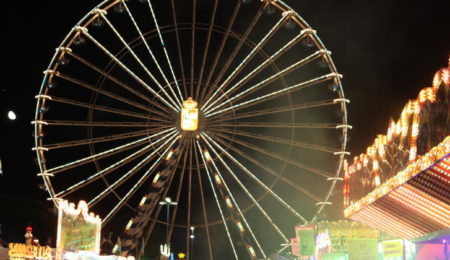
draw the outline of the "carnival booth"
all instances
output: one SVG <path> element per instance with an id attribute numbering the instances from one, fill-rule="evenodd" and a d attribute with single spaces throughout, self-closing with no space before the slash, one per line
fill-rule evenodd
<path id="1" fill-rule="evenodd" d="M 292 254 L 296 259 L 321 260 L 350 260 L 354 259 L 375 260 L 415 260 L 415 244 L 407 240 L 396 238 L 386 233 L 358 222 L 343 220 L 331 222 L 325 220 L 314 225 L 300 226 L 296 226 L 296 237 L 291 239 Z"/>

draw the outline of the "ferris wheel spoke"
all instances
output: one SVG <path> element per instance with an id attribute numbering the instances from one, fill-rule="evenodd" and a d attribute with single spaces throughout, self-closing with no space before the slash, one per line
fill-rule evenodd
<path id="1" fill-rule="evenodd" d="M 164 95 L 171 101 L 175 108 L 176 107 L 178 106 L 181 107 L 181 102 L 179 99 L 177 104 L 176 100 L 175 102 L 173 99 L 155 77 L 143 63 L 141 60 L 125 40 L 122 36 L 112 24 L 103 12 L 99 10 L 98 13 L 103 19 L 110 28 L 119 39 L 129 52 L 134 58 L 138 63 L 140 66 L 153 81 L 159 88 Z M 177 97 L 169 83 L 168 87 L 171 91 L 175 98 L 176 99 Z"/>
<path id="2" fill-rule="evenodd" d="M 175 133 L 170 133 L 165 136 L 131 154 L 112 164 L 98 172 L 83 180 L 56 194 L 57 197 L 64 197 L 97 180 L 105 176 L 110 173 L 114 170 L 119 168 L 124 165 L 129 163 L 138 157 L 142 155 L 154 146 L 155 144 L 160 142 L 170 136 L 170 139 L 174 138 L 177 134 Z"/>
<path id="3" fill-rule="evenodd" d="M 92 155 L 58 166 L 49 169 L 44 173 L 50 174 L 54 174 L 63 170 L 69 169 L 75 167 L 91 162 L 92 159 L 98 159 L 107 157 L 112 155 L 132 148 L 140 145 L 151 140 L 150 138 L 156 137 L 163 134 L 168 133 L 174 133 L 176 128 L 171 128 L 166 130 L 165 130 L 147 137 L 142 138 L 123 145 L 118 146 L 96 154 Z"/>
<path id="4" fill-rule="evenodd" d="M 222 109 L 218 111 L 213 111 L 205 116 L 208 117 L 232 110 L 236 111 L 236 110 L 251 106 L 259 103 L 268 101 L 275 98 L 283 95 L 287 92 L 292 91 L 296 91 L 313 86 L 318 84 L 340 76 L 335 73 L 329 73 L 331 74 L 324 75 L 292 86 L 272 92 L 268 94 L 245 101 L 235 105 L 232 105 L 226 108 Z M 225 103 L 223 103 L 218 106 L 220 106 Z"/>
<path id="5" fill-rule="evenodd" d="M 205 86 L 209 86 L 210 83 L 213 76 L 218 63 L 219 59 L 221 56 L 224 48 L 229 36 L 237 15 L 241 6 L 241 2 L 239 1 L 238 0 L 234 9 L 229 22 L 226 29 L 225 34 L 222 38 L 219 48 L 215 56 L 214 61 L 210 69 L 208 70 L 210 71 L 207 77 L 206 83 Z M 204 87 L 206 88 L 203 88 L 200 100 L 200 104 L 202 104 L 204 100 L 206 93 L 206 91 L 208 87 Z"/>
<path id="6" fill-rule="evenodd" d="M 215 135 L 228 140 L 234 142 L 251 149 L 255 151 L 266 155 L 302 169 L 307 170 L 307 171 L 326 178 L 331 178 L 332 176 L 331 174 L 324 171 L 298 161 L 286 158 L 286 157 L 270 151 L 244 141 L 236 138 L 231 138 L 225 135 L 219 133 L 215 133 Z"/>
<path id="7" fill-rule="evenodd" d="M 128 179 L 145 166 L 156 155 L 158 155 L 160 150 L 168 144 L 170 140 L 174 139 L 171 145 L 168 146 L 165 151 L 161 157 L 156 159 L 154 164 L 150 167 L 142 177 L 136 184 L 140 183 L 144 180 L 148 178 L 149 173 L 155 168 L 157 164 L 160 160 L 167 152 L 171 147 L 176 140 L 176 136 L 171 138 L 169 138 L 138 163 L 131 169 L 127 173 L 123 174 L 120 178 L 113 183 L 109 185 L 107 189 L 102 192 L 92 199 L 88 204 L 88 206 L 93 206 L 103 198 L 108 195 L 121 185 Z"/>
<path id="8" fill-rule="evenodd" d="M 138 82 L 150 92 L 170 108 L 174 110 L 175 111 L 179 111 L 179 108 L 174 107 L 174 106 L 170 103 L 157 92 L 154 90 L 146 83 L 139 77 L 129 68 L 116 57 L 109 51 L 99 42 L 92 36 L 88 33 L 86 28 L 82 27 L 79 27 L 78 30 L 82 32 L 84 36 L 85 36 L 91 41 L 108 56 L 116 63 L 126 72 L 134 79 Z"/>
<path id="9" fill-rule="evenodd" d="M 99 88 L 87 83 L 59 72 L 58 72 L 54 75 L 60 78 L 64 79 L 75 84 L 83 87 L 116 100 L 140 109 L 166 117 L 167 115 L 163 114 L 156 110 L 151 109 L 144 105 L 121 96 L 105 90 Z"/>
<path id="10" fill-rule="evenodd" d="M 216 131 L 226 133 L 233 134 L 245 137 L 249 137 L 255 139 L 281 144 L 287 145 L 291 145 L 296 147 L 309 149 L 312 150 L 330 153 L 333 154 L 342 150 L 339 148 L 328 147 L 319 145 L 291 140 L 267 135 L 263 135 L 245 131 L 236 130 L 232 130 L 224 128 L 211 128 L 211 131 Z"/>
<path id="11" fill-rule="evenodd" d="M 170 141 L 171 141 L 170 145 L 166 148 L 162 155 L 155 160 L 152 165 L 141 177 L 133 186 L 111 210 L 106 216 L 105 215 L 104 221 L 108 221 L 114 216 L 116 212 L 120 210 L 134 193 L 139 189 L 148 178 L 153 171 L 160 163 L 167 153 L 173 146 L 177 140 L 177 136 L 172 136 L 165 142 L 166 144 Z"/>
<path id="12" fill-rule="evenodd" d="M 127 5 L 125 0 L 121 0 L 121 2 L 124 6 L 134 26 L 138 32 L 142 42 L 143 42 L 153 61 L 157 67 L 164 80 L 168 87 L 171 91 L 175 98 L 177 100 L 177 96 L 172 88 L 171 84 L 170 83 L 162 69 L 152 50 L 151 49 L 148 44 L 147 41 L 143 35 L 141 30 L 138 25 L 134 17 L 130 11 Z"/>
<path id="13" fill-rule="evenodd" d="M 142 127 L 148 128 L 152 127 L 156 129 L 157 128 L 162 128 L 173 127 L 173 125 L 168 124 L 144 122 L 131 122 L 109 121 L 84 121 L 62 120 L 48 120 L 44 121 L 33 121 L 32 124 L 39 124 L 51 126 L 77 126 L 100 127 L 123 127 L 140 128 L 144 128 Z"/>
<path id="14" fill-rule="evenodd" d="M 222 221 L 223 221 L 226 232 L 233 251 L 234 255 L 236 259 L 237 260 L 239 259 L 234 245 L 233 240 L 229 231 L 228 225 L 227 223 L 224 215 L 214 186 L 207 166 L 207 163 L 202 152 L 202 150 L 198 141 L 196 141 L 197 146 L 198 148 L 198 152 L 200 153 L 203 163 L 205 166 L 206 174 L 208 178 L 215 200 L 221 216 Z"/>
<path id="15" fill-rule="evenodd" d="M 253 195 L 240 180 L 234 172 L 223 159 L 217 151 L 210 143 L 206 138 L 202 137 L 205 142 L 208 146 L 214 153 L 233 178 L 239 185 L 244 191 L 247 195 L 261 212 L 266 219 L 270 222 L 275 231 L 279 234 L 282 239 L 287 243 L 288 239 L 274 222 L 267 212 L 264 209 Z M 223 178 L 221 175 L 221 179 L 223 180 Z"/>
<path id="16" fill-rule="evenodd" d="M 177 19 L 176 14 L 175 5 L 174 0 L 171 0 L 172 17 L 175 30 L 175 36 L 176 38 L 178 55 L 180 66 L 181 75 L 183 84 L 184 92 L 185 96 L 188 96 L 188 93 L 186 85 L 185 73 L 184 69 L 182 53 L 181 48 L 179 32 Z"/>
<path id="17" fill-rule="evenodd" d="M 211 160 L 211 164 L 212 164 L 214 169 L 213 169 L 217 174 L 216 178 L 220 179 L 218 180 L 216 179 L 216 185 L 219 186 L 218 188 L 220 191 L 220 186 L 219 182 L 223 184 L 224 189 L 225 188 L 226 192 L 230 197 L 233 203 L 233 205 L 235 205 L 240 218 L 241 218 L 256 244 L 264 258 L 268 258 L 267 257 L 259 242 L 256 237 L 247 220 L 245 216 L 241 210 L 235 198 L 229 188 L 222 174 L 214 161 L 215 160 Z M 206 143 L 210 150 L 212 150 L 216 156 L 221 160 L 220 156 L 214 148 L 204 139 L 203 139 L 205 143 Z M 238 226 L 239 231 L 244 232 L 239 228 Z M 288 241 L 286 237 L 285 242 L 287 242 Z M 228 165 L 224 166 L 228 168 Z"/>
<path id="18" fill-rule="evenodd" d="M 161 44 L 162 47 L 170 70 L 175 84 L 181 99 L 182 102 L 184 99 L 181 93 L 180 87 L 179 85 L 173 69 L 172 64 L 167 51 L 166 45 L 162 36 L 153 7 L 150 0 L 147 0 L 152 16 L 154 23 L 156 27 Z"/>
<path id="19" fill-rule="evenodd" d="M 215 117 L 210 120 L 214 122 L 227 121 L 251 117 L 261 116 L 278 113 L 294 111 L 327 106 L 335 105 L 340 102 L 336 100 L 322 100 L 320 101 L 315 101 L 311 102 L 279 107 L 251 111 L 249 112 L 236 114 L 234 115 L 232 111 L 224 112 L 221 116 L 216 118 Z M 233 115 L 227 116 L 229 114 Z"/>
<path id="20" fill-rule="evenodd" d="M 231 87 L 215 100 L 211 103 L 209 107 L 213 106 L 215 104 L 220 100 L 229 95 L 235 92 L 246 83 L 255 75 L 259 73 L 268 66 L 272 63 L 278 58 L 284 54 L 299 42 L 305 38 L 309 34 L 310 30 L 302 30 L 300 34 L 299 34 L 278 50 L 271 56 L 266 59 L 258 66 Z M 235 70 L 237 72 L 232 72 L 235 74 L 233 78 L 238 75 L 238 74 L 246 64 L 249 56 L 247 56 L 244 60 Z M 214 96 L 219 93 L 219 89 L 225 86 L 229 82 L 228 78 L 214 93 L 210 99 Z M 261 44 L 261 42 L 256 45 L 252 51 L 255 54 L 249 53 L 255 56 L 256 52 L 262 46 L 257 46 Z M 234 75 L 232 74 L 229 78 Z M 206 110 L 209 109 L 205 107 Z"/>
<path id="21" fill-rule="evenodd" d="M 263 87 L 268 85 L 284 75 L 293 71 L 309 63 L 322 56 L 325 51 L 316 51 L 315 53 L 301 60 L 278 72 L 258 83 L 244 90 L 228 99 L 228 102 L 221 103 L 205 112 L 206 115 L 209 116 L 233 109 L 240 106 L 257 101 L 261 102 L 268 98 L 273 98 L 284 94 L 289 91 L 298 90 L 322 82 L 331 78 L 339 77 L 339 75 L 335 73 L 331 73 L 326 75 L 320 76 L 313 79 L 290 86 L 280 90 L 275 91 L 253 99 L 226 108 L 215 112 L 214 111 L 220 108 L 224 105 L 234 100 L 239 100 L 258 90 Z"/>
<path id="22" fill-rule="evenodd" d="M 262 4 L 261 7 L 253 18 L 244 34 L 242 36 L 237 45 L 233 50 L 233 51 L 228 57 L 221 70 L 216 78 L 213 83 L 212 86 L 217 86 L 227 70 L 230 66 L 232 62 L 235 58 L 242 46 L 246 41 L 248 37 L 253 30 L 256 24 L 259 20 L 262 14 L 263 14 L 264 7 Z M 211 100 L 210 96 L 213 92 L 212 91 L 213 87 L 212 89 L 211 87 L 206 96 L 206 100 L 209 101 Z"/>
<path id="23" fill-rule="evenodd" d="M 79 107 L 106 112 L 123 115 L 126 116 L 135 118 L 146 119 L 146 120 L 150 119 L 148 115 L 140 113 L 127 111 L 127 110 L 118 109 L 110 107 L 86 103 L 69 99 L 53 96 L 51 96 L 51 101 Z M 153 117 L 152 119 L 157 120 L 155 121 L 169 122 L 168 120 L 163 118 Z"/>
<path id="24" fill-rule="evenodd" d="M 223 95 L 214 100 L 214 97 L 233 79 L 237 76 L 237 75 L 248 63 L 257 53 L 257 51 L 261 49 L 272 37 L 280 28 L 285 20 L 286 20 L 286 16 L 282 16 L 282 17 L 269 31 L 255 46 L 250 52 L 239 64 L 231 73 L 220 85 L 207 100 L 206 100 L 202 109 L 206 111 L 212 106 L 222 99 L 226 94 Z M 233 53 L 230 57 L 230 62 L 225 64 L 229 65 L 227 66 L 225 65 L 222 70 L 225 71 L 228 67 L 241 47 L 245 40 L 249 36 L 246 33 L 243 38 L 240 42 L 239 48 L 237 48 L 237 52 Z M 210 100 L 213 102 L 209 104 Z M 266 60 L 269 62 L 271 60 Z M 218 80 L 215 82 L 219 82 Z M 220 73 L 219 78 L 221 74 Z"/>
<path id="25" fill-rule="evenodd" d="M 251 156 L 245 153 L 241 150 L 237 148 L 234 146 L 230 146 L 229 150 L 230 149 L 245 159 L 251 162 L 255 165 L 261 168 L 276 178 L 278 178 L 282 181 L 295 189 L 300 192 L 306 195 L 317 202 L 320 202 L 324 200 L 322 199 L 313 193 L 289 180 L 288 178 L 284 177 L 262 162 L 257 160 Z M 214 136 L 218 143 L 220 143 L 223 145 L 227 145 L 227 144 L 222 138 L 215 136 L 212 134 L 210 134 Z"/>
<path id="26" fill-rule="evenodd" d="M 220 145 L 211 138 L 208 134 L 204 133 L 200 135 L 202 136 L 202 137 L 207 139 L 208 140 L 223 153 L 232 161 L 242 170 L 258 184 L 263 188 L 285 207 L 288 210 L 296 217 L 304 223 L 307 223 L 307 220 L 302 216 L 280 197 L 275 193 L 249 170 L 241 163 Z"/>
<path id="27" fill-rule="evenodd" d="M 192 19 L 191 39 L 191 53 L 190 72 L 190 76 L 191 92 L 191 96 L 194 96 L 194 78 L 195 54 L 195 42 L 196 14 L 196 0 L 193 0 Z"/>
<path id="28" fill-rule="evenodd" d="M 275 123 L 267 122 L 269 123 L 251 122 L 240 122 L 238 123 L 220 123 L 214 124 L 214 126 L 229 127 L 248 127 L 255 128 L 253 127 L 260 128 L 295 128 L 316 129 L 337 129 L 346 127 L 350 127 L 342 124 L 322 123 Z"/>
<path id="29" fill-rule="evenodd" d="M 153 106 L 157 107 L 162 110 L 158 113 L 162 113 L 166 111 L 166 108 L 157 102 L 151 99 L 146 95 L 138 91 L 121 81 L 115 77 L 104 71 L 90 62 L 76 54 L 72 52 L 67 52 L 68 54 L 91 69 L 95 71 L 104 77 L 108 79 L 129 92 L 153 105 Z M 159 115 L 163 115 L 165 114 L 161 114 Z"/>
<path id="30" fill-rule="evenodd" d="M 181 172 L 180 181 L 177 189 L 176 200 L 174 201 L 180 201 L 181 191 L 182 191 L 182 187 L 184 183 L 185 172 L 187 163 L 187 158 L 188 152 L 184 152 L 184 156 L 182 165 Z M 169 240 L 170 242 L 171 238 L 173 231 L 178 210 L 178 206 L 175 206 L 170 224 L 169 233 Z M 188 146 L 188 144 L 184 144 L 183 152 Z M 168 189 L 171 187 L 169 186 L 166 188 Z"/>
<path id="31" fill-rule="evenodd" d="M 74 140 L 62 142 L 45 144 L 44 147 L 50 150 L 72 147 L 90 144 L 105 142 L 107 142 L 135 137 L 143 136 L 153 132 L 158 132 L 162 129 L 155 129 L 154 131 L 150 130 L 143 130 L 124 133 L 106 136 L 102 136 L 93 138 Z"/>
<path id="32" fill-rule="evenodd" d="M 186 247 L 187 255 L 190 256 L 190 252 L 189 241 L 190 237 L 191 217 L 192 197 L 192 178 L 193 170 L 192 172 L 193 166 L 193 159 L 192 154 L 195 149 L 193 146 L 192 140 L 190 137 L 188 145 L 189 161 L 189 176 L 188 183 L 189 181 L 188 188 L 188 194 L 187 201 L 188 199 L 187 212 L 187 216 L 186 237 Z"/>
<path id="33" fill-rule="evenodd" d="M 200 100 L 200 88 L 203 77 L 206 61 L 209 49 L 211 37 L 215 20 L 218 3 L 218 0 L 215 0 L 212 13 L 211 18 L 209 25 L 207 38 L 206 45 L 204 49 L 203 57 L 201 65 L 201 67 L 198 80 L 199 84 L 197 87 L 196 100 Z"/>
<path id="34" fill-rule="evenodd" d="M 163 205 L 158 204 L 157 207 L 156 211 L 154 215 L 154 219 L 151 223 L 148 228 L 149 231 L 145 234 L 144 244 L 148 244 L 147 243 L 154 229 L 155 224 L 156 224 L 160 214 Z M 169 175 L 169 180 L 167 186 L 168 187 L 170 187 L 172 184 L 174 179 L 176 168 L 175 168 L 171 171 L 174 171 L 170 174 Z M 169 189 L 164 189 L 162 192 L 161 196 L 158 198 L 166 198 L 169 191 Z M 150 215 L 148 215 L 152 212 L 148 212 L 147 216 L 150 218 Z"/>
<path id="35" fill-rule="evenodd" d="M 195 143 L 195 141 L 192 141 L 192 151 L 190 152 L 194 153 L 195 158 L 195 162 L 197 170 L 197 174 L 198 180 L 201 199 L 203 216 L 204 219 L 204 223 L 206 231 L 208 246 L 208 250 L 210 258 L 210 260 L 214 259 L 212 252 L 211 240 L 210 236 L 210 232 L 208 223 L 208 219 L 206 209 L 205 197 L 201 176 L 202 176 L 200 166 L 201 165 L 198 156 L 199 158 L 197 151 Z M 224 223 L 226 226 L 225 222 Z"/>

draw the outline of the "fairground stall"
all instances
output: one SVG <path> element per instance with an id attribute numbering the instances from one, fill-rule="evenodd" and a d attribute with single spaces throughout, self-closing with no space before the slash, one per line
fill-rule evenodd
<path id="1" fill-rule="evenodd" d="M 405 106 L 399 119 L 390 123 L 387 134 L 378 136 L 366 152 L 355 157 L 352 162 L 344 164 L 345 175 L 343 189 L 345 209 L 345 216 L 373 227 L 387 232 L 399 238 L 408 239 L 416 242 L 417 259 L 434 259 L 439 256 L 422 253 L 427 247 L 429 241 L 440 244 L 439 248 L 431 251 L 448 256 L 448 239 L 442 238 L 449 234 L 450 220 L 450 93 L 449 68 L 442 68 L 436 73 L 431 87 L 423 88 L 415 100 L 410 100 Z"/>
<path id="2" fill-rule="evenodd" d="M 360 259 L 371 260 L 378 260 L 382 259 L 389 260 L 411 260 L 415 259 L 415 245 L 409 241 L 397 238 L 389 234 L 373 228 L 359 222 L 342 220 L 333 222 L 323 221 L 314 225 L 302 226 L 296 226 L 296 237 L 291 239 L 291 254 L 294 259 L 336 260 Z"/>

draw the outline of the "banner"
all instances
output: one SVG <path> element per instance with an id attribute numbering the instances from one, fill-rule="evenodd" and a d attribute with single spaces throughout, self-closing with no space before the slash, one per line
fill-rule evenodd
<path id="1" fill-rule="evenodd" d="M 314 228 L 311 226 L 307 227 L 302 227 L 302 228 L 299 233 L 300 233 L 300 255 L 303 256 L 314 256 L 315 254 L 315 235 Z"/>
<path id="2" fill-rule="evenodd" d="M 403 240 L 390 240 L 388 241 L 384 241 L 382 242 L 383 252 L 383 256 L 386 257 L 402 257 L 403 255 Z"/>
<path id="3" fill-rule="evenodd" d="M 350 239 L 352 240 L 348 240 L 348 255 L 349 259 L 354 260 L 378 260 L 378 240 L 372 239 Z"/>

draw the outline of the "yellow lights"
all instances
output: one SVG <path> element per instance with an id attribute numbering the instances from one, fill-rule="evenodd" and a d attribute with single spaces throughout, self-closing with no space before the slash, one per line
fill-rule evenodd
<path id="1" fill-rule="evenodd" d="M 46 246 L 37 246 L 15 243 L 9 243 L 8 248 L 9 246 L 8 255 L 11 259 L 38 259 L 42 260 L 47 259 L 52 259 L 52 250 L 50 247 Z"/>
<path id="2" fill-rule="evenodd" d="M 396 204 L 407 208 L 414 212 L 410 220 L 414 218 L 414 226 L 404 218 L 408 216 L 403 212 L 387 211 L 379 207 L 380 204 L 371 204 L 366 206 L 357 212 L 350 216 L 351 219 L 359 221 L 375 228 L 383 230 L 396 236 L 409 239 L 416 238 L 436 230 L 430 228 L 437 225 L 442 229 L 450 227 L 450 205 L 434 197 L 419 189 L 408 184 L 405 184 L 392 191 L 385 197 L 381 198 L 381 200 L 388 198 L 394 201 L 393 208 Z M 427 225 L 430 221 L 435 223 L 432 225 Z"/>
<path id="3" fill-rule="evenodd" d="M 167 155 L 165 159 L 168 160 L 171 158 L 174 153 L 174 151 L 172 150 L 170 150 Z"/>
<path id="4" fill-rule="evenodd" d="M 229 208 L 233 208 L 233 205 L 229 197 L 225 197 L 225 199 L 226 203 Z"/>
<path id="5" fill-rule="evenodd" d="M 188 99 L 183 102 L 183 107 L 181 111 L 181 129 L 185 131 L 194 131 L 198 129 L 198 127 L 199 115 L 197 106 L 199 104 L 190 97 Z"/>
<path id="6" fill-rule="evenodd" d="M 436 100 L 436 94 L 433 88 L 424 88 L 426 89 L 422 89 L 419 94 L 418 100 L 420 104 L 423 104 L 428 101 L 431 102 L 435 102 Z"/>
<path id="7" fill-rule="evenodd" d="M 442 143 L 432 148 L 428 153 L 424 155 L 419 157 L 416 161 L 408 165 L 407 168 L 401 171 L 395 176 L 391 178 L 364 197 L 351 205 L 344 210 L 345 217 L 349 217 L 375 201 L 393 190 L 403 184 L 417 174 L 423 171 L 438 160 L 443 157 L 450 153 L 450 136 L 447 136 Z"/>
<path id="8" fill-rule="evenodd" d="M 203 149 L 204 156 L 207 162 L 210 162 L 212 158 L 211 157 L 208 151 L 204 150 Z"/>
<path id="9" fill-rule="evenodd" d="M 379 187 L 381 184 L 380 176 L 378 175 L 376 175 L 374 179 L 375 185 L 377 187 Z"/>
<path id="10" fill-rule="evenodd" d="M 125 228 L 125 230 L 127 230 L 128 231 L 131 227 L 133 223 L 134 220 L 132 219 L 130 219 Z"/>
<path id="11" fill-rule="evenodd" d="M 443 84 L 449 86 L 450 84 L 450 56 L 449 59 L 449 67 L 447 68 L 443 68 L 436 73 L 433 79 L 433 88 L 437 89 L 438 88 L 439 88 L 441 84 Z"/>
<path id="12" fill-rule="evenodd" d="M 238 222 L 236 223 L 238 227 L 239 231 L 243 233 L 244 232 L 244 228 L 241 222 L 240 221 L 236 221 Z"/>
<path id="13" fill-rule="evenodd" d="M 392 120 L 390 120 L 390 121 L 387 134 L 387 142 L 390 142 L 395 134 L 396 130 L 396 125 L 394 121 Z"/>
<path id="14" fill-rule="evenodd" d="M 367 148 L 365 153 L 354 159 L 349 162 L 345 161 L 343 169 L 345 176 L 348 176 L 347 185 L 343 187 L 347 194 L 344 194 L 344 202 L 347 206 L 351 200 L 362 200 L 361 206 L 367 205 L 368 198 L 378 198 L 378 197 L 386 194 L 380 191 L 389 191 L 391 187 L 397 187 L 399 183 L 403 183 L 408 180 L 413 172 L 417 174 L 419 168 L 424 169 L 424 166 L 429 166 L 437 160 L 431 156 L 438 153 L 437 149 L 429 155 L 422 159 L 420 163 L 413 164 L 423 156 L 419 157 L 418 150 L 418 140 L 421 140 L 421 136 L 420 128 L 422 124 L 430 124 L 428 117 L 432 108 L 428 105 L 438 102 L 438 91 L 449 91 L 450 83 L 450 56 L 449 58 L 449 67 L 440 69 L 435 75 L 433 79 L 433 86 L 424 88 L 419 93 L 416 99 L 408 101 L 401 112 L 400 117 L 396 120 L 390 120 L 386 134 L 382 135 L 377 135 L 372 145 Z M 408 160 L 408 164 L 415 166 L 404 169 L 404 162 L 400 163 L 404 158 Z M 373 190 L 371 195 L 367 194 L 370 190 L 373 183 L 376 188 L 381 188 L 377 191 Z M 387 178 L 396 174 L 401 176 L 389 179 Z M 391 182 L 387 185 L 383 186 L 387 181 Z M 367 198 L 359 198 L 365 194 Z M 441 142 L 445 143 L 449 141 L 442 140 Z M 385 166 L 390 165 L 392 170 Z M 357 209 L 357 206 L 353 205 L 351 206 Z M 441 145 L 439 149 L 444 149 Z M 350 185 L 356 185 L 351 188 Z M 401 151 L 400 153 L 394 151 Z"/>
<path id="15" fill-rule="evenodd" d="M 373 167 L 373 169 L 376 173 L 379 169 L 379 165 L 378 160 L 374 160 L 372 165 Z"/>
<path id="16" fill-rule="evenodd" d="M 440 75 L 439 76 L 437 72 L 434 76 L 432 85 L 434 89 L 435 88 L 438 88 L 441 82 Z"/>
<path id="17" fill-rule="evenodd" d="M 145 195 L 141 200 L 139 204 L 139 207 L 142 207 L 145 203 L 147 198 L 146 197 Z"/>
<path id="18" fill-rule="evenodd" d="M 399 203 L 415 211 L 419 214 L 422 214 L 429 218 L 433 219 L 435 222 L 439 223 L 444 227 L 450 227 L 450 210 L 440 203 L 433 201 L 425 194 L 418 194 L 423 193 L 411 187 L 399 187 L 396 191 L 391 193 L 388 195 Z M 414 189 L 414 192 L 409 189 L 410 188 Z"/>
<path id="19" fill-rule="evenodd" d="M 159 180 L 160 176 L 160 173 L 158 172 L 155 176 L 152 182 L 155 183 Z"/>
<path id="20" fill-rule="evenodd" d="M 396 236 L 406 238 L 415 238 L 423 234 L 418 230 L 409 226 L 407 223 L 389 214 L 373 206 L 368 206 L 356 214 L 351 217 L 351 219 L 361 222 L 370 226 L 377 229 L 383 230 Z"/>
<path id="21" fill-rule="evenodd" d="M 256 254 L 254 248 L 252 246 L 248 246 L 248 249 L 250 253 L 252 256 L 252 257 L 256 257 Z"/>
<path id="22" fill-rule="evenodd" d="M 216 175 L 214 176 L 217 184 L 221 185 L 222 183 L 220 176 L 218 174 L 214 174 Z"/>
<path id="23" fill-rule="evenodd" d="M 89 210 L 86 202 L 82 200 L 78 202 L 78 207 L 76 208 L 74 203 L 69 203 L 69 202 L 65 200 L 61 200 L 59 203 L 59 208 L 67 214 L 69 214 L 75 216 L 81 215 L 85 221 L 89 222 L 90 223 L 97 224 L 101 223 L 101 220 L 99 216 L 91 212 L 91 213 L 88 212 Z"/>

